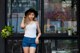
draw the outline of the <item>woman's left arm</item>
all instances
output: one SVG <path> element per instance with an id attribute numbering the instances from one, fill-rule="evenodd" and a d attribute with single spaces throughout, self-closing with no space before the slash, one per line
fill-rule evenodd
<path id="1" fill-rule="evenodd" d="M 38 34 L 36 38 L 39 39 L 40 35 L 41 37 L 41 32 L 40 27 L 38 21 L 37 22 L 37 26 Z"/>

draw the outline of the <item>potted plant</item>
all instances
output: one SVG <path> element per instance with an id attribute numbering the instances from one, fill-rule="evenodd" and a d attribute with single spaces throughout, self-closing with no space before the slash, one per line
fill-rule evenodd
<path id="1" fill-rule="evenodd" d="M 70 26 L 67 31 L 68 31 L 68 35 L 72 35 L 72 28 Z"/>
<path id="2" fill-rule="evenodd" d="M 12 36 L 13 32 L 12 28 L 14 27 L 10 26 L 6 26 L 2 29 L 1 33 L 1 37 L 4 38 L 6 38 L 10 36 Z"/>

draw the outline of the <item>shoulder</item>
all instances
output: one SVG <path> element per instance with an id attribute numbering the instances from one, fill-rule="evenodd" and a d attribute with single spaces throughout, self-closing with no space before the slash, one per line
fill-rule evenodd
<path id="1" fill-rule="evenodd" d="M 35 22 L 38 27 L 39 23 L 38 20 L 37 22 L 36 20 Z"/>
<path id="2" fill-rule="evenodd" d="M 37 21 L 34 22 L 37 24 L 39 24 L 39 22 Z"/>

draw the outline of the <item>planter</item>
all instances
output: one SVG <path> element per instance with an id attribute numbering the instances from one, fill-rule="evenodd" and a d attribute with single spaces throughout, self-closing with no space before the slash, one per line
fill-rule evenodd
<path id="1" fill-rule="evenodd" d="M 68 30 L 68 35 L 71 36 L 72 34 L 72 30 Z"/>

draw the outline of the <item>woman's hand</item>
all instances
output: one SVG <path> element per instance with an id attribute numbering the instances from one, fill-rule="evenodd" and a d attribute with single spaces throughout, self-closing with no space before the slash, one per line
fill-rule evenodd
<path id="1" fill-rule="evenodd" d="M 39 39 L 37 37 L 35 40 L 36 45 L 37 44 L 39 44 Z"/>
<path id="2" fill-rule="evenodd" d="M 38 34 L 35 41 L 36 44 L 39 44 L 39 39 L 41 35 L 41 31 L 39 25 L 38 21 L 37 23 L 36 21 L 37 26 Z"/>

